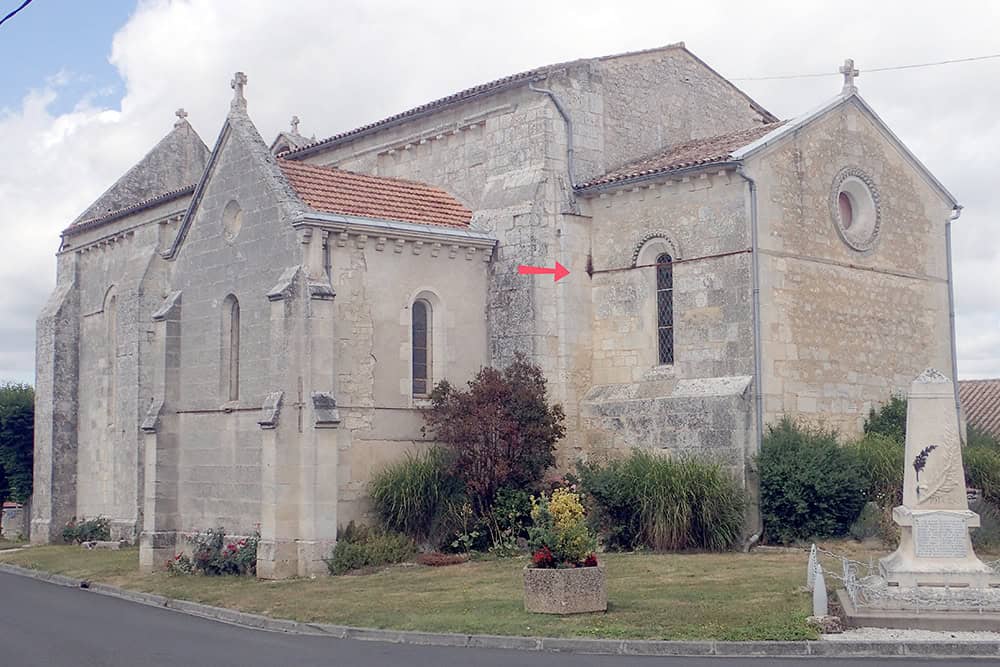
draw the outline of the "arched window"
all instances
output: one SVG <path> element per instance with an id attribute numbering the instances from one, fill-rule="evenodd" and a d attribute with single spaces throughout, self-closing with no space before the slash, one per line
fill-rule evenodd
<path id="1" fill-rule="evenodd" d="M 229 294 L 224 301 L 222 309 L 221 364 L 221 374 L 222 396 L 228 401 L 237 401 L 239 397 L 240 332 L 240 304 L 235 296 Z"/>
<path id="2" fill-rule="evenodd" d="M 660 365 L 673 364 L 674 360 L 673 311 L 673 290 L 672 257 L 666 253 L 657 255 L 656 262 L 656 301 L 658 348 L 658 360 Z"/>
<path id="3" fill-rule="evenodd" d="M 421 299 L 413 302 L 411 311 L 412 325 L 411 346 L 412 368 L 412 391 L 414 395 L 425 396 L 430 393 L 431 379 L 430 368 L 431 370 L 432 336 L 431 325 L 432 321 L 430 304 L 426 301 Z"/>
<path id="4" fill-rule="evenodd" d="M 116 420 L 117 380 L 117 358 L 118 336 L 117 299 L 113 287 L 106 297 L 104 312 L 106 327 L 106 341 L 108 361 L 107 365 L 108 373 L 106 405 L 107 403 L 107 420 L 109 427 L 114 425 Z"/>

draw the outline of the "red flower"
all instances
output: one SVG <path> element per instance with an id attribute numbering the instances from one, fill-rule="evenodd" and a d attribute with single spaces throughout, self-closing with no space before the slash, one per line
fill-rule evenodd
<path id="1" fill-rule="evenodd" d="M 533 554 L 533 562 L 536 568 L 551 568 L 555 567 L 555 560 L 551 552 L 548 548 L 543 546 Z"/>
<path id="2" fill-rule="evenodd" d="M 594 567 L 598 566 L 598 563 L 596 555 L 592 553 L 592 554 L 588 555 L 584 561 L 583 566 L 586 567 Z"/>

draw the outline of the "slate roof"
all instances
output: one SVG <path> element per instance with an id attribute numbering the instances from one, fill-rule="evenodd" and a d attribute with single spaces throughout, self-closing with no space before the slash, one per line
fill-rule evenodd
<path id="1" fill-rule="evenodd" d="M 71 228 L 99 220 L 106 221 L 113 215 L 186 188 L 198 181 L 204 170 L 210 153 L 207 147 L 189 123 L 182 119 L 176 122 L 173 129 L 151 150 L 108 189 L 72 223 Z"/>
<path id="2" fill-rule="evenodd" d="M 649 53 L 673 50 L 683 51 L 710 70 L 716 72 L 686 48 L 683 41 L 665 46 L 592 58 L 585 58 L 539 67 L 484 83 L 410 109 L 375 122 L 343 132 L 292 150 L 286 156 L 304 156 L 323 146 L 336 143 L 349 138 L 365 134 L 370 131 L 430 112 L 483 95 L 494 93 L 520 85 L 526 82 L 541 79 L 555 71 L 586 62 L 596 62 Z M 753 109 L 767 120 L 775 120 L 774 116 L 739 89 L 733 86 L 746 98 Z"/>
<path id="3" fill-rule="evenodd" d="M 657 152 L 621 166 L 603 175 L 577 186 L 580 190 L 693 167 L 725 162 L 730 160 L 733 152 L 759 139 L 781 126 L 779 122 L 754 127 L 711 137 L 697 139 L 666 147 Z"/>
<path id="4" fill-rule="evenodd" d="M 959 381 L 959 395 L 965 417 L 968 423 L 984 429 L 1000 439 L 1000 378 L 996 379 L 972 380 Z"/>
<path id="5" fill-rule="evenodd" d="M 473 213 L 444 190 L 417 182 L 364 175 L 336 168 L 319 166 L 278 158 L 278 165 L 302 201 L 315 211 L 405 222 L 467 228 Z"/>
<path id="6" fill-rule="evenodd" d="M 190 195 L 194 192 L 196 184 L 191 184 L 118 209 L 98 217 L 76 222 L 62 232 L 61 236 L 70 236 L 135 213 L 159 205 Z"/>

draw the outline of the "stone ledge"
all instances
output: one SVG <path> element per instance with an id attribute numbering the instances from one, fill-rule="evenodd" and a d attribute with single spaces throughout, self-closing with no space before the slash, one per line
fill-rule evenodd
<path id="1" fill-rule="evenodd" d="M 853 657 L 918 656 L 923 657 L 1000 656 L 1000 642 L 865 641 L 774 641 L 727 642 L 723 641 L 669 641 L 501 636 L 390 630 L 310 623 L 279 619 L 128 590 L 105 584 L 91 584 L 87 581 L 1 563 L 0 572 L 34 579 L 67 587 L 82 588 L 94 593 L 264 631 L 401 644 L 615 655 L 766 657 L 799 656 Z"/>

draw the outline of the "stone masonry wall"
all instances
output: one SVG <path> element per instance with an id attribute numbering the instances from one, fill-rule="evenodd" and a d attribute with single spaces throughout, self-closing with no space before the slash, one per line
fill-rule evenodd
<path id="1" fill-rule="evenodd" d="M 79 335 L 61 341 L 72 346 L 75 381 L 84 389 L 73 399 L 77 417 L 73 425 L 74 467 L 74 487 L 62 501 L 69 504 L 71 516 L 92 518 L 100 515 L 111 519 L 112 537 L 134 540 L 141 521 L 143 485 L 142 441 L 138 426 L 151 400 L 150 380 L 142 349 L 147 343 L 151 314 L 162 298 L 166 283 L 165 264 L 156 253 L 186 204 L 186 200 L 174 200 L 65 238 L 60 255 L 60 268 L 71 257 L 73 268 L 72 292 L 80 307 L 75 324 Z M 38 379 L 39 393 L 50 392 L 44 373 Z"/>
<path id="2" fill-rule="evenodd" d="M 751 163 L 748 170 L 759 182 L 765 411 L 768 422 L 782 415 L 802 416 L 838 428 L 847 435 L 858 433 L 869 408 L 887 400 L 893 391 L 904 389 L 923 368 L 934 367 L 951 374 L 944 226 L 951 208 L 922 177 L 863 111 L 847 102 Z M 873 250 L 864 254 L 851 249 L 839 238 L 829 204 L 835 175 L 846 166 L 859 167 L 875 181 L 881 204 L 881 232 Z"/>
<path id="3" fill-rule="evenodd" d="M 489 360 L 485 312 L 489 252 L 424 243 L 352 236 L 331 241 L 331 283 L 334 289 L 337 379 L 336 394 L 342 420 L 338 462 L 340 505 L 337 512 L 340 525 L 363 518 L 367 508 L 367 485 L 372 475 L 406 453 L 416 451 L 428 444 L 421 432 L 423 421 L 418 411 L 428 400 L 413 397 L 411 367 L 411 305 L 417 298 L 429 302 L 431 310 L 431 382 L 446 379 L 460 388 Z"/>
<path id="4" fill-rule="evenodd" d="M 753 345 L 749 242 L 743 181 L 732 170 L 724 174 L 647 184 L 632 190 L 624 188 L 588 200 L 593 217 L 593 290 L 594 384 L 637 382 L 658 364 L 656 324 L 656 267 L 631 268 L 635 265 L 653 264 L 659 251 L 669 252 L 675 261 L 673 283 L 675 354 L 673 373 L 678 379 L 753 374 Z"/>
<path id="5" fill-rule="evenodd" d="M 259 520 L 261 435 L 255 423 L 266 394 L 274 389 L 270 373 L 270 305 L 267 296 L 286 268 L 302 262 L 295 233 L 289 224 L 282 222 L 275 196 L 262 184 L 265 179 L 259 161 L 234 129 L 226 140 L 175 263 L 172 289 L 182 291 L 180 399 L 177 406 L 165 406 L 178 412 L 180 531 L 194 531 L 222 525 L 231 533 L 250 534 Z M 229 402 L 228 387 L 223 381 L 223 328 L 229 313 L 223 305 L 227 295 L 235 295 L 240 305 L 239 400 Z M 238 204 L 240 224 L 228 227 L 232 238 L 227 238 L 223 215 L 231 200 Z"/>

